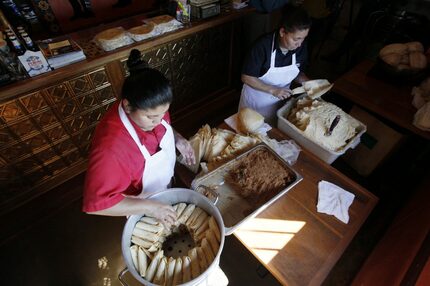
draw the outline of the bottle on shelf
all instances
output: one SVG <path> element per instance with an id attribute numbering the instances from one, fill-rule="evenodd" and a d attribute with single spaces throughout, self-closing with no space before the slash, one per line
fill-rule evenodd
<path id="1" fill-rule="evenodd" d="M 10 52 L 14 47 L 9 37 L 5 34 L 6 37 L 3 40 L 3 34 L 0 40 L 0 65 L 1 63 L 0 72 L 0 85 L 4 85 L 12 82 L 21 80 L 27 78 L 27 74 L 24 68 L 18 59 L 15 54 Z M 15 36 L 15 35 L 9 31 L 9 35 L 10 33 L 13 41 Z"/>
<path id="2" fill-rule="evenodd" d="M 26 50 L 25 47 L 24 47 L 16 36 L 11 34 L 8 34 L 9 41 L 10 41 L 17 56 L 23 55 L 24 54 Z"/>
<path id="3" fill-rule="evenodd" d="M 13 32 L 9 31 L 7 33 L 6 31 L 6 36 L 9 40 L 11 37 L 16 37 L 16 36 Z"/>
<path id="4" fill-rule="evenodd" d="M 16 28 L 18 33 L 25 44 L 26 48 L 31 51 L 38 51 L 39 49 L 37 45 L 33 42 L 31 38 L 26 31 L 24 27 L 20 26 L 19 26 Z"/>
<path id="5" fill-rule="evenodd" d="M 34 45 L 34 43 L 30 37 L 26 32 L 22 32 L 24 33 L 21 33 L 21 37 L 23 40 L 27 49 L 33 51 L 38 51 L 39 49 L 35 43 Z"/>
<path id="6" fill-rule="evenodd" d="M 23 26 L 17 26 L 16 29 L 18 32 L 18 33 L 22 33 L 26 31 L 25 30 Z"/>

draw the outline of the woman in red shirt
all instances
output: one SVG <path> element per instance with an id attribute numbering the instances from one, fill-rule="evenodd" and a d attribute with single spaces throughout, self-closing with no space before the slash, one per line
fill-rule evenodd
<path id="1" fill-rule="evenodd" d="M 106 114 L 97 126 L 92 143 L 84 190 L 83 211 L 92 214 L 118 216 L 138 214 L 143 214 L 157 218 L 167 226 L 173 223 L 176 215 L 172 207 L 144 198 L 151 194 L 167 188 L 173 175 L 176 156 L 175 147 L 185 157 L 188 164 L 195 164 L 194 152 L 188 141 L 171 128 L 168 110 L 173 99 L 170 84 L 163 74 L 156 70 L 147 67 L 142 60 L 139 50 L 132 50 L 127 63 L 131 75 L 125 79 L 122 90 L 122 100 L 116 103 Z"/>

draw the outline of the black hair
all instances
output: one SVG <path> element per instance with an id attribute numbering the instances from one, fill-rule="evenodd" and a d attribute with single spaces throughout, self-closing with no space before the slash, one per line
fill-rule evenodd
<path id="1" fill-rule="evenodd" d="M 130 74 L 125 80 L 122 87 L 122 98 L 127 99 L 133 111 L 137 109 L 152 109 L 165 104 L 170 104 L 173 99 L 172 89 L 168 80 L 160 71 L 150 68 L 144 60 L 143 61 L 139 50 L 133 49 L 130 53 L 127 64 Z"/>
<path id="2" fill-rule="evenodd" d="M 304 30 L 310 28 L 312 23 L 311 19 L 306 11 L 303 7 L 290 5 L 286 5 L 282 11 L 282 20 L 281 25 L 286 31 L 291 33 L 294 32 Z"/>

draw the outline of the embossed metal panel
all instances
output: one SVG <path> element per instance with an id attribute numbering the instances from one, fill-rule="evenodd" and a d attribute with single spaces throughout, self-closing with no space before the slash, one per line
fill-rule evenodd
<path id="1" fill-rule="evenodd" d="M 92 135 L 96 124 L 116 99 L 116 95 L 111 85 L 105 68 L 100 68 L 88 73 L 72 78 L 54 86 L 50 86 L 33 93 L 25 94 L 16 99 L 0 103 L 0 207 L 12 206 L 17 202 L 30 199 L 40 193 L 31 191 L 36 187 L 41 186 L 46 180 L 54 180 L 58 175 L 67 176 L 68 168 L 75 165 L 86 161 Z"/>

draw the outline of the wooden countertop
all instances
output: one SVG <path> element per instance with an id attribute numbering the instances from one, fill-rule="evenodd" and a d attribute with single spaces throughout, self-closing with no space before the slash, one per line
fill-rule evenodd
<path id="1" fill-rule="evenodd" d="M 378 198 L 306 150 L 302 150 L 298 160 L 293 168 L 304 177 L 301 182 L 255 218 L 250 220 L 233 233 L 253 255 L 284 285 L 320 285 L 324 280 L 347 247 L 378 201 Z M 356 195 L 355 199 L 349 210 L 350 220 L 348 224 L 344 224 L 333 216 L 318 213 L 316 209 L 318 193 L 317 185 L 320 180 L 329 181 Z M 193 176 L 184 166 L 178 166 L 177 175 L 189 186 Z M 269 133 L 270 137 L 280 140 L 289 138 L 277 129 L 272 129 Z M 220 126 L 226 129 L 226 124 Z"/>
<path id="2" fill-rule="evenodd" d="M 370 76 L 368 76 L 368 72 L 373 68 L 374 62 L 367 60 L 362 62 L 334 82 L 333 91 L 350 100 L 354 103 L 414 133 L 427 139 L 430 139 L 430 133 L 417 128 L 412 124 L 416 108 L 412 106 L 412 101 L 413 97 L 411 94 L 412 86 L 396 86 Z"/>

